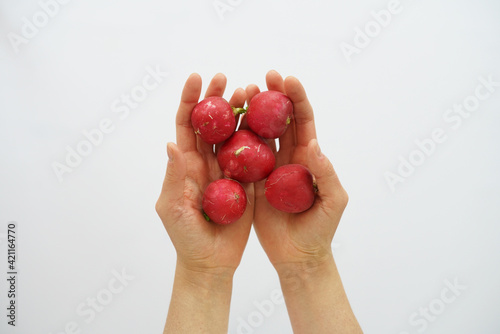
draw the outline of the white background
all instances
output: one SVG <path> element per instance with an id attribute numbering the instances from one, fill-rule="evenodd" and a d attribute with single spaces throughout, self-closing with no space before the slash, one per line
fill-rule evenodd
<path id="1" fill-rule="evenodd" d="M 500 218 L 499 87 L 459 124 L 444 120 L 447 110 L 473 96 L 482 76 L 500 83 L 500 2 L 491 0 L 400 1 L 400 10 L 360 52 L 346 58 L 341 49 L 342 42 L 354 45 L 355 31 L 375 20 L 370 13 L 387 8 L 389 1 L 220 1 L 232 7 L 219 16 L 212 0 L 186 1 L 121 1 L 74 0 L 61 6 L 38 32 L 14 48 L 11 33 L 22 36 L 22 27 L 42 10 L 38 1 L 3 0 L 0 4 L 0 268 L 1 333 L 79 333 L 64 328 L 74 326 L 82 333 L 161 333 L 166 317 L 175 267 L 175 251 L 154 209 L 165 171 L 167 141 L 175 141 L 174 118 L 182 87 L 190 72 L 199 72 L 206 84 L 218 71 L 228 75 L 226 98 L 237 88 L 254 82 L 264 89 L 266 71 L 276 68 L 283 76 L 294 75 L 302 81 L 314 106 L 320 146 L 332 161 L 351 199 L 333 243 L 334 255 L 353 308 L 365 333 L 500 333 L 500 286 Z M 252 231 L 242 262 L 235 276 L 229 333 L 292 333 L 285 306 L 279 303 L 268 316 L 259 315 L 255 303 L 270 299 L 271 292 L 279 287 L 278 279 Z M 18 222 L 18 315 L 16 328 L 6 325 L 6 227 L 9 220 Z M 74 149 L 85 138 L 81 131 L 94 129 L 103 118 L 113 121 L 114 130 L 59 182 L 52 166 L 55 161 L 65 165 L 68 146 Z M 141 84 L 149 66 L 169 73 L 162 83 L 124 119 L 112 111 L 112 103 Z M 76 311 L 107 288 L 115 270 L 134 277 L 93 319 Z M 398 173 L 400 157 L 422 163 L 392 189 L 386 179 L 386 172 Z M 429 139 L 436 128 L 442 128 L 447 139 L 422 160 L 415 141 Z M 448 281 L 462 286 L 451 303 L 444 303 L 440 296 Z M 241 322 L 253 323 L 250 331 L 241 329 Z"/>

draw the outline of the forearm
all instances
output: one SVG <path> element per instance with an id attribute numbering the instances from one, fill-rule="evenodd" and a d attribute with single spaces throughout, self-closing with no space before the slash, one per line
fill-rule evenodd
<path id="1" fill-rule="evenodd" d="M 174 283 L 171 300 L 165 327 L 164 334 L 187 334 L 198 333 L 203 334 L 208 333 L 212 334 L 227 333 L 232 286 L 233 271 L 229 270 L 218 270 L 210 273 L 191 270 L 177 263 Z"/>
<path id="2" fill-rule="evenodd" d="M 342 333 L 363 333 L 352 311 L 339 275 L 333 256 L 329 257 L 322 261 L 311 261 L 307 263 L 282 265 L 277 267 L 283 292 L 294 333 L 299 334 L 312 333 L 319 334 Z"/>

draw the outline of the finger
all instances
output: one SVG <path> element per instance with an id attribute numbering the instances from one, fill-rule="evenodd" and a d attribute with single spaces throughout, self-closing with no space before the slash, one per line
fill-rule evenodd
<path id="1" fill-rule="evenodd" d="M 212 79 L 208 87 L 206 92 L 205 97 L 216 96 L 222 97 L 224 93 L 226 86 L 227 80 L 225 75 L 221 73 L 217 73 Z"/>
<path id="2" fill-rule="evenodd" d="M 285 91 L 284 82 L 282 77 L 277 71 L 273 70 L 270 70 L 266 75 L 266 81 L 268 89 L 269 90 L 278 91 L 284 93 Z"/>
<path id="3" fill-rule="evenodd" d="M 257 85 L 253 84 L 251 84 L 246 87 L 247 98 L 247 102 L 249 105 L 253 97 L 259 93 L 260 93 L 260 90 Z"/>
<path id="4" fill-rule="evenodd" d="M 172 203 L 181 203 L 183 200 L 185 179 L 186 175 L 186 163 L 185 158 L 178 146 L 173 143 L 167 143 L 167 152 L 169 159 L 167 165 L 167 169 L 158 205 L 163 206 L 161 205 Z"/>
<path id="5" fill-rule="evenodd" d="M 276 156 L 277 152 L 276 142 L 275 139 L 264 139 L 266 142 L 270 147 L 274 155 Z"/>
<path id="6" fill-rule="evenodd" d="M 240 219 L 247 222 L 251 225 L 252 223 L 252 219 L 254 212 L 255 198 L 254 191 L 254 187 L 253 183 L 248 183 L 246 184 L 242 184 L 243 187 L 245 191 L 247 199 L 247 206 L 243 216 Z"/>
<path id="7" fill-rule="evenodd" d="M 210 144 L 205 142 L 200 136 L 197 136 L 197 149 L 199 153 L 201 153 L 204 159 L 210 159 L 210 156 L 214 154 L 214 144 Z"/>
<path id="8" fill-rule="evenodd" d="M 212 79 L 209 85 L 205 94 L 205 97 L 216 96 L 222 97 L 224 93 L 226 86 L 227 80 L 224 74 L 218 72 Z M 214 147 L 213 144 L 209 144 L 202 140 L 200 136 L 197 136 L 197 148 L 200 153 L 206 158 L 213 154 Z"/>
<path id="9" fill-rule="evenodd" d="M 188 78 L 182 91 L 181 100 L 176 117 L 176 138 L 179 149 L 183 152 L 193 151 L 196 150 L 196 136 L 192 127 L 191 120 L 191 112 L 198 102 L 200 96 L 202 83 L 199 74 L 193 73 Z"/>
<path id="10" fill-rule="evenodd" d="M 294 116 L 297 145 L 307 146 L 311 139 L 316 139 L 316 133 L 314 121 L 313 109 L 308 100 L 305 90 L 299 80 L 294 77 L 287 77 L 284 83 L 286 95 L 291 99 L 294 105 Z"/>
<path id="11" fill-rule="evenodd" d="M 264 206 L 270 207 L 270 205 L 268 201 L 266 200 L 263 201 L 261 200 L 265 198 L 265 185 L 266 179 L 260 181 L 258 181 L 254 183 L 254 193 L 256 201 L 259 201 L 260 199 L 260 203 L 265 203 Z M 258 204 L 257 207 L 261 209 L 263 209 L 261 204 Z"/>
<path id="12" fill-rule="evenodd" d="M 244 115 L 240 115 L 240 123 L 238 129 L 239 130 L 250 130 L 250 128 L 248 124 L 246 114 L 242 114 Z"/>
<path id="13" fill-rule="evenodd" d="M 259 93 L 260 93 L 260 90 L 257 85 L 253 84 L 249 84 L 245 89 L 247 97 L 247 104 L 249 105 L 253 97 Z M 247 122 L 246 115 L 245 113 L 242 118 L 240 124 L 239 129 L 250 129 Z"/>
<path id="14" fill-rule="evenodd" d="M 247 94 L 245 90 L 242 88 L 237 88 L 233 94 L 230 100 L 229 99 L 229 104 L 237 108 L 242 108 L 244 105 L 247 98 Z"/>
<path id="15" fill-rule="evenodd" d="M 285 132 L 279 139 L 280 151 L 289 151 L 293 149 L 296 145 L 296 131 L 294 117 L 292 114 L 292 119 Z"/>
<path id="16" fill-rule="evenodd" d="M 244 105 L 246 101 L 247 97 L 246 91 L 242 88 L 237 88 L 239 89 L 236 89 L 231 98 L 229 101 L 229 104 L 234 107 L 239 108 L 243 108 Z M 236 124 L 237 126 L 239 122 L 242 115 L 238 114 L 235 119 L 236 120 Z"/>
<path id="17" fill-rule="evenodd" d="M 318 189 L 318 195 L 325 209 L 333 210 L 337 213 L 342 213 L 347 204 L 348 198 L 347 194 L 341 184 L 332 164 L 324 154 L 322 154 L 316 139 L 312 139 L 308 144 L 307 149 L 307 166 L 315 177 Z"/>
<path id="18" fill-rule="evenodd" d="M 229 102 L 230 105 L 235 107 L 238 108 L 242 108 L 245 103 L 247 96 L 245 91 L 243 88 L 240 88 L 236 89 L 231 98 Z M 206 154 L 210 153 L 212 156 L 214 152 L 214 148 L 213 145 L 207 146 L 208 145 L 204 145 L 200 147 L 201 153 L 206 157 L 210 156 Z M 215 149 L 215 153 L 217 153 L 222 143 L 218 144 L 216 144 Z M 236 117 L 236 125 L 238 122 L 238 117 Z"/>
<path id="19" fill-rule="evenodd" d="M 284 134 L 279 138 L 279 151 L 277 159 L 281 164 L 283 161 L 288 162 L 293 151 L 297 144 L 296 141 L 296 134 L 295 123 L 292 117 L 292 120 Z"/>

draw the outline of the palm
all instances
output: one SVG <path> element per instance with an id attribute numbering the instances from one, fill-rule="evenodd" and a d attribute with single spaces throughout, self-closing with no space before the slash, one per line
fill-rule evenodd
<path id="1" fill-rule="evenodd" d="M 266 199 L 264 193 L 265 180 L 255 184 L 255 196 L 256 200 L 254 228 L 262 245 L 271 261 L 274 265 L 294 261 L 298 261 L 311 253 L 324 251 L 317 245 L 330 245 L 337 225 L 341 215 L 336 215 L 326 208 L 321 198 L 317 197 L 312 208 L 302 213 L 292 214 L 279 211 L 273 208 Z M 269 72 L 267 78 L 268 89 L 280 91 L 287 94 L 294 101 L 295 111 L 295 119 L 280 140 L 280 148 L 276 155 L 277 167 L 287 164 L 294 163 L 308 166 L 307 154 L 309 141 L 316 137 L 312 111 L 301 85 L 296 79 L 288 81 L 285 89 L 285 83 L 279 74 L 275 72 Z M 248 86 L 247 91 L 249 100 L 259 91 L 256 86 Z M 269 143 L 275 147 L 273 140 Z M 332 220 L 334 225 L 332 229 Z"/>
<path id="2" fill-rule="evenodd" d="M 326 214 L 318 200 L 311 209 L 303 213 L 297 214 L 291 214 L 276 210 L 269 203 L 265 197 L 264 192 L 264 182 L 262 181 L 255 185 L 256 201 L 255 220 L 254 224 L 256 232 L 263 247 L 266 251 L 272 263 L 275 264 L 286 262 L 294 258 L 299 258 L 306 253 L 311 251 L 318 242 L 317 238 L 331 239 L 332 235 L 326 235 L 322 233 L 326 228 L 320 223 L 326 220 L 321 218 Z M 306 152 L 306 147 L 296 147 L 289 158 L 281 156 L 279 151 L 277 155 L 278 167 L 285 164 L 296 163 L 307 166 L 307 161 L 305 161 Z"/>
<path id="3" fill-rule="evenodd" d="M 182 164 L 185 178 L 183 185 L 177 192 L 183 192 L 173 201 L 163 200 L 165 207 L 164 214 L 160 213 L 163 221 L 181 260 L 194 267 L 225 268 L 236 268 L 239 263 L 248 238 L 253 217 L 253 205 L 248 205 L 247 210 L 237 224 L 225 225 L 219 225 L 207 222 L 202 214 L 201 203 L 203 192 L 210 182 L 223 178 L 213 150 L 213 145 L 206 144 L 196 137 L 190 123 L 190 117 L 191 111 L 198 101 L 201 88 L 201 81 L 196 76 L 189 79 L 184 89 L 182 100 L 177 117 L 177 140 L 179 153 L 181 157 L 177 163 Z M 207 90 L 206 96 L 222 96 L 225 86 L 225 77 L 219 74 L 212 81 Z M 246 95 L 243 90 L 237 90 L 230 101 L 231 105 L 241 107 L 244 103 Z M 245 188 L 250 203 L 253 203 L 253 186 L 248 184 Z"/>
<path id="4" fill-rule="evenodd" d="M 252 210 L 247 210 L 246 214 L 235 224 L 225 226 L 212 223 L 207 223 L 200 209 L 201 198 L 203 194 L 201 190 L 206 188 L 209 183 L 223 177 L 214 155 L 208 157 L 204 157 L 199 153 L 195 153 L 186 159 L 188 168 L 184 195 L 186 215 L 183 234 L 187 237 L 186 241 L 191 245 L 190 254 L 193 258 L 197 258 L 201 261 L 207 261 L 215 266 L 226 267 L 236 267 L 239 262 L 247 241 L 252 220 Z M 253 191 L 250 187 L 246 187 L 247 192 Z"/>

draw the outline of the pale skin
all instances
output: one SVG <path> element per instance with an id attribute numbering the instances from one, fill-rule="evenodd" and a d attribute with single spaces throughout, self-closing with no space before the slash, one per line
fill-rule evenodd
<path id="1" fill-rule="evenodd" d="M 164 333 L 188 334 L 195 333 L 227 333 L 233 276 L 241 260 L 250 232 L 252 223 L 261 244 L 278 274 L 293 330 L 297 334 L 363 333 L 352 311 L 335 264 L 331 248 L 332 240 L 348 201 L 348 197 L 327 157 L 322 154 L 317 143 L 313 112 L 303 87 L 295 77 L 288 77 L 284 80 L 275 70 L 266 74 L 267 89 L 284 92 L 294 103 L 294 118 L 285 134 L 279 140 L 280 148 L 277 153 L 273 141 L 269 141 L 276 155 L 277 167 L 291 162 L 306 165 L 314 175 L 319 189 L 313 207 L 303 213 L 291 214 L 278 211 L 269 205 L 264 195 L 264 181 L 244 185 L 249 201 L 244 215 L 234 224 L 222 226 L 207 222 L 204 218 L 201 209 L 202 192 L 210 182 L 223 177 L 211 146 L 196 137 L 190 121 L 191 111 L 200 99 L 201 89 L 201 78 L 196 73 L 190 76 L 185 85 L 176 119 L 177 145 L 169 142 L 167 149 L 169 160 L 164 184 L 156 208 L 173 243 L 177 253 L 177 263 L 171 300 Z M 245 89 L 236 89 L 229 102 L 232 106 L 241 107 L 260 91 L 256 85 L 250 85 Z M 223 96 L 226 84 L 225 75 L 216 74 L 208 87 L 205 96 Z M 247 127 L 243 120 L 242 127 Z"/>

